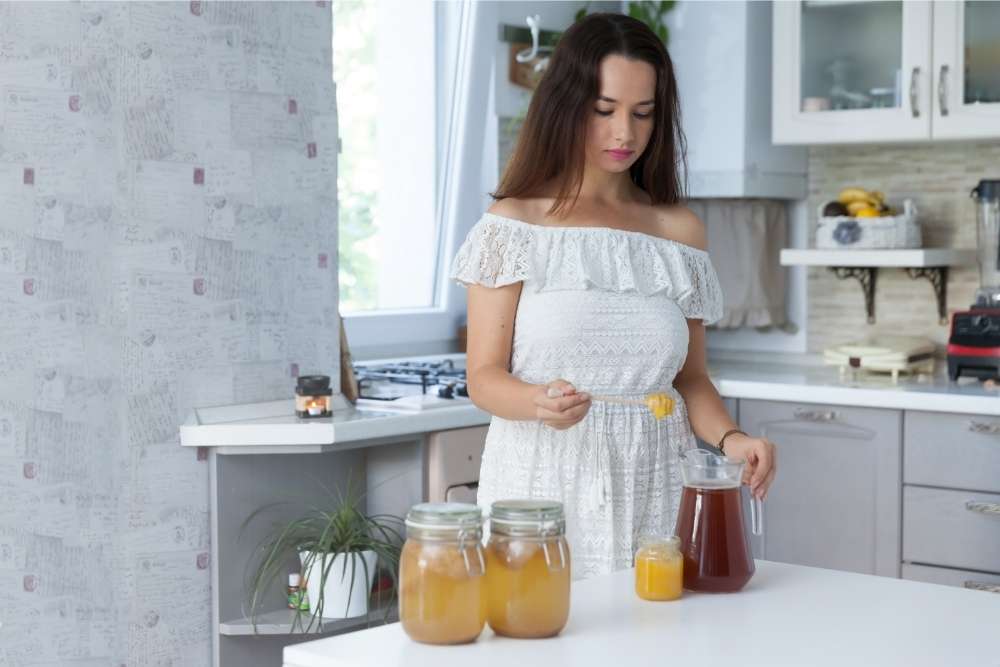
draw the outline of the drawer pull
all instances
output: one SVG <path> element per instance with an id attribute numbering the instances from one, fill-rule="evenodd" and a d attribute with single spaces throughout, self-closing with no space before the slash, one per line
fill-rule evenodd
<path id="1" fill-rule="evenodd" d="M 815 422 L 830 422 L 836 420 L 838 416 L 837 412 L 833 410 L 810 410 L 802 408 L 798 408 L 793 412 L 796 419 Z"/>
<path id="2" fill-rule="evenodd" d="M 965 506 L 967 510 L 983 514 L 1000 516 L 1000 504 L 976 501 L 970 501 L 966 501 Z"/>
<path id="3" fill-rule="evenodd" d="M 985 582 L 981 582 L 972 580 L 966 580 L 964 583 L 964 588 L 968 589 L 984 591 L 994 593 L 1000 593 L 1000 584 L 993 584 Z"/>
<path id="4" fill-rule="evenodd" d="M 1000 435 L 1000 423 L 988 423 L 971 420 L 968 427 L 971 432 L 990 435 Z"/>

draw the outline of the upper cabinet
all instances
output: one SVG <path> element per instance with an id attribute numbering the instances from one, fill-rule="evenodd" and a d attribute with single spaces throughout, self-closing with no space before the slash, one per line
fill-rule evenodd
<path id="1" fill-rule="evenodd" d="M 856 143 L 1000 137 L 1000 2 L 810 0 L 774 3 L 773 88 L 772 132 L 776 144 Z"/>
<path id="2" fill-rule="evenodd" d="M 665 16 L 670 33 L 668 46 L 678 82 L 683 130 L 687 138 L 689 195 L 698 198 L 755 198 L 800 199 L 807 195 L 807 157 L 805 148 L 774 145 L 771 135 L 771 54 L 772 2 L 732 2 L 707 0 L 698 2 L 680 2 Z"/>

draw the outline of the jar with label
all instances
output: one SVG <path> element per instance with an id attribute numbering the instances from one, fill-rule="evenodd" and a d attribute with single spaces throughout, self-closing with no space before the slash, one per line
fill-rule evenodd
<path id="1" fill-rule="evenodd" d="M 485 624 L 487 608 L 486 567 L 482 544 L 482 512 L 476 505 L 460 503 L 424 503 L 413 506 L 406 516 L 406 539 L 400 557 L 399 588 L 399 608 L 401 625 L 409 637 L 420 642 L 434 644 L 455 644 L 472 642 L 479 636 Z"/>
<path id="2" fill-rule="evenodd" d="M 571 564 L 569 547 L 565 537 L 565 518 L 562 504 L 556 501 L 538 500 L 506 500 L 493 503 L 490 518 L 490 535 L 486 550 L 489 599 L 488 623 L 497 634 L 520 638 L 538 638 L 554 636 L 562 630 L 568 619 L 570 600 Z"/>
<path id="3" fill-rule="evenodd" d="M 638 596 L 644 600 L 661 601 L 675 600 L 681 597 L 683 586 L 683 559 L 680 549 L 680 539 L 675 536 L 640 536 L 638 549 L 635 559 L 635 589 Z"/>

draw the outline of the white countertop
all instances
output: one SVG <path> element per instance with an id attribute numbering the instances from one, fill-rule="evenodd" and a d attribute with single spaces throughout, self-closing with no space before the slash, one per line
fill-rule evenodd
<path id="1" fill-rule="evenodd" d="M 911 379 L 902 376 L 896 384 L 887 376 L 866 376 L 857 381 L 842 380 L 836 368 L 824 366 L 814 357 L 794 354 L 731 354 L 713 355 L 709 362 L 709 373 L 723 397 L 910 410 L 920 410 L 992 416 L 1000 416 L 1000 392 L 984 388 L 978 381 L 966 378 L 957 383 L 950 382 L 943 373 Z M 350 409 L 337 412 L 333 418 L 300 421 L 294 414 L 294 401 L 285 400 L 262 403 L 197 409 L 181 428 L 181 443 L 185 446 L 215 447 L 220 454 L 291 452 L 316 452 L 358 446 L 367 441 L 487 424 L 491 421 L 488 413 L 470 404 L 409 413 Z"/>
<path id="2" fill-rule="evenodd" d="M 1000 665 L 997 629 L 1000 625 L 1000 595 L 932 584 L 761 561 L 757 561 L 757 573 L 742 592 L 735 594 L 689 594 L 674 602 L 645 602 L 634 596 L 632 569 L 573 583 L 570 619 L 564 631 L 556 638 L 541 640 L 516 640 L 498 637 L 487 627 L 476 643 L 446 647 L 422 645 L 409 640 L 398 623 L 284 648 L 284 667 L 492 667 L 589 667 L 666 665 L 751 667 L 872 665 L 909 667 L 959 665 Z"/>

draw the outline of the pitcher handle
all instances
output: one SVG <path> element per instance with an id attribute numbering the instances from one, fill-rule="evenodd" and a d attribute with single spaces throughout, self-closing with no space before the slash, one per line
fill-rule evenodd
<path id="1" fill-rule="evenodd" d="M 764 527 L 764 513 L 763 502 L 760 498 L 752 497 L 750 505 L 751 523 L 752 535 L 759 536 L 763 535 Z"/>

